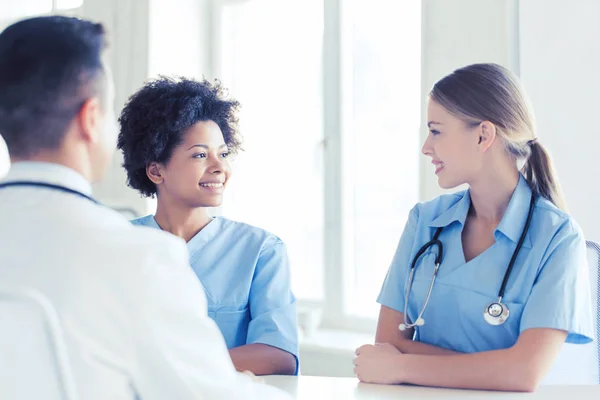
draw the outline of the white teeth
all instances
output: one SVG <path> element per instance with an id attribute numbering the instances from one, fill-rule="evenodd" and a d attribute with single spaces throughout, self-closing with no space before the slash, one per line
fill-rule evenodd
<path id="1" fill-rule="evenodd" d="M 223 183 L 201 183 L 200 186 L 205 187 L 215 188 L 219 188 L 223 187 Z"/>
<path id="2" fill-rule="evenodd" d="M 444 163 L 440 163 L 438 164 L 434 164 L 434 169 L 437 170 L 443 168 L 445 166 Z"/>

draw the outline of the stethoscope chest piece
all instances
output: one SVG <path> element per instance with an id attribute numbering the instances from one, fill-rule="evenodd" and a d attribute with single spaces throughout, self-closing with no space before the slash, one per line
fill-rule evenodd
<path id="1" fill-rule="evenodd" d="M 484 310 L 484 318 L 487 323 L 491 325 L 501 325 L 509 318 L 510 312 L 507 306 L 502 303 L 498 301 L 488 304 Z"/>
<path id="2" fill-rule="evenodd" d="M 432 239 L 420 248 L 414 257 L 411 266 L 409 277 L 405 287 L 404 316 L 404 322 L 398 326 L 401 331 L 415 327 L 423 326 L 425 322 L 423 316 L 433 289 L 437 274 L 442 261 L 443 249 L 442 243 L 439 239 L 443 227 L 438 227 Z M 435 267 L 430 285 L 423 305 L 416 319 L 415 323 L 409 323 L 408 312 L 409 297 L 418 260 L 427 250 L 434 246 L 438 246 L 438 252 L 435 261 Z M 503 298 L 506 286 L 516 259 L 522 246 L 530 225 L 534 209 L 536 196 L 532 193 L 526 222 L 518 242 L 511 258 L 503 279 L 498 295 L 497 300 L 488 304 L 484 310 L 484 320 L 489 324 L 495 326 L 502 325 L 509 317 L 510 312 L 506 304 L 502 303 Z"/>

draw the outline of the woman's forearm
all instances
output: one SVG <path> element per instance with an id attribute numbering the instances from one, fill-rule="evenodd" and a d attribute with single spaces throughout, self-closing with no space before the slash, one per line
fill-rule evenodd
<path id="1" fill-rule="evenodd" d="M 539 383 L 538 375 L 524 357 L 520 357 L 510 349 L 476 353 L 439 356 L 429 355 L 403 354 L 399 360 L 399 381 L 416 385 L 471 389 L 497 390 L 504 391 L 523 391 L 527 392 L 535 390 Z"/>
<path id="2" fill-rule="evenodd" d="M 460 354 L 462 353 L 448 349 L 416 341 L 410 340 L 401 340 L 394 344 L 395 347 L 403 353 L 406 354 L 431 355 L 453 355 Z"/>
<path id="3" fill-rule="evenodd" d="M 255 344 L 249 344 L 230 349 L 229 352 L 234 365 L 237 370 L 241 372 L 247 370 L 252 372 L 256 375 L 294 375 L 296 368 L 296 361 L 293 355 L 281 349 L 264 344 L 257 343 Z"/>

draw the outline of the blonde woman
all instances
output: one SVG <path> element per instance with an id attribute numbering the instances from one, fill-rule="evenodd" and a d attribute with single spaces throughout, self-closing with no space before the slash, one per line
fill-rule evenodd
<path id="1" fill-rule="evenodd" d="M 517 79 L 506 68 L 493 64 L 476 64 L 459 69 L 437 82 L 430 93 L 427 115 L 429 134 L 422 148 L 423 154 L 431 159 L 440 186 L 445 189 L 467 184 L 468 190 L 436 198 L 413 208 L 378 299 L 381 306 L 375 344 L 362 346 L 356 351 L 355 372 L 361 381 L 379 383 L 406 383 L 429 386 L 516 391 L 534 391 L 549 370 L 564 342 L 589 343 L 593 333 L 584 238 L 578 224 L 566 213 L 557 180 L 547 153 L 535 134 L 533 116 Z M 519 171 L 518 162 L 525 162 Z"/>

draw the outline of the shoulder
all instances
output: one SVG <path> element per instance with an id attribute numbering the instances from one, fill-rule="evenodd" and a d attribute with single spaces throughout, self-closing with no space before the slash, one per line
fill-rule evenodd
<path id="1" fill-rule="evenodd" d="M 121 241 L 114 239 L 113 243 L 120 242 L 114 249 L 113 281 L 119 281 L 112 284 L 115 292 L 122 291 L 121 297 L 128 301 L 132 308 L 136 309 L 138 315 L 134 315 L 132 319 L 154 323 L 162 318 L 164 322 L 173 316 L 174 309 L 177 313 L 197 316 L 200 309 L 205 316 L 206 310 L 206 299 L 203 286 L 195 274 L 189 263 L 189 253 L 185 241 L 174 235 L 152 227 L 129 225 L 126 235 Z M 172 295 L 175 287 L 178 295 Z"/>
<path id="2" fill-rule="evenodd" d="M 115 232 L 109 239 L 111 244 L 105 247 L 105 252 L 110 254 L 111 262 L 106 262 L 107 276 L 112 278 L 115 293 L 121 291 L 123 297 L 142 307 L 155 297 L 164 297 L 168 291 L 177 288 L 178 296 L 190 296 L 190 287 L 194 286 L 194 282 L 199 282 L 189 264 L 189 254 L 185 241 L 180 238 L 155 228 L 128 224 L 128 228 Z M 102 259 L 102 255 L 98 253 L 97 258 Z"/>
<path id="3" fill-rule="evenodd" d="M 463 199 L 468 192 L 465 190 L 454 193 L 441 195 L 433 199 L 426 201 L 417 203 L 413 208 L 410 213 L 409 219 L 413 219 L 416 221 L 420 221 L 424 223 L 429 223 L 456 205 L 459 201 Z"/>
<path id="4" fill-rule="evenodd" d="M 183 246 L 187 253 L 187 247 L 184 240 L 161 229 L 156 222 L 153 215 L 152 214 L 129 221 L 132 224 L 130 225 L 138 239 L 142 241 L 141 246 L 147 249 L 152 247 L 152 250 L 147 250 L 145 251 L 158 252 L 162 252 L 171 248 L 181 247 Z"/>
<path id="5" fill-rule="evenodd" d="M 134 241 L 134 246 L 141 252 L 152 254 L 154 256 L 158 256 L 162 254 L 166 256 L 180 255 L 182 252 L 186 257 L 183 259 L 187 259 L 187 248 L 184 240 L 176 236 L 164 231 L 146 226 L 131 226 L 133 235 L 138 239 Z"/>
<path id="6" fill-rule="evenodd" d="M 51 235 L 47 242 L 73 243 L 69 262 L 65 268 L 81 268 L 84 263 L 87 273 L 97 283 L 111 288 L 115 295 L 118 293 L 130 299 L 128 292 L 135 292 L 155 281 L 157 285 L 161 279 L 166 279 L 169 274 L 180 276 L 186 274 L 185 269 L 189 270 L 188 253 L 185 242 L 181 239 L 157 229 L 133 225 L 124 217 L 117 212 L 104 207 L 95 206 L 88 209 L 84 203 L 83 211 L 87 211 L 84 215 L 72 209 L 70 213 L 58 210 L 44 218 L 39 226 L 40 233 Z M 53 228 L 60 225 L 61 229 Z"/>
<path id="7" fill-rule="evenodd" d="M 550 201 L 540 196 L 535 205 L 535 212 L 534 216 L 537 217 L 538 222 L 544 223 L 546 227 L 553 227 L 558 230 L 561 229 L 567 229 L 580 230 L 579 226 L 571 216 L 566 212 L 558 208 Z"/>
<path id="8" fill-rule="evenodd" d="M 99 224 L 86 235 L 86 240 L 95 244 L 102 258 L 112 258 L 114 266 L 130 271 L 138 271 L 151 266 L 154 268 L 158 265 L 167 266 L 174 263 L 182 263 L 187 264 L 187 246 L 183 240 L 162 230 L 139 223 L 130 223 L 123 217 L 119 215 L 120 224 L 109 224 L 103 225 Z"/>
<path id="9" fill-rule="evenodd" d="M 285 246 L 284 242 L 277 236 L 269 231 L 250 224 L 233 220 L 223 217 L 216 217 L 221 225 L 222 231 L 233 236 L 243 237 L 255 243 L 259 244 L 261 248 L 277 246 Z"/>
<path id="10" fill-rule="evenodd" d="M 585 244 L 585 240 L 583 232 L 578 223 L 566 212 L 561 210 L 548 200 L 544 198 L 540 198 L 536 203 L 535 210 L 532 220 L 533 232 L 537 238 L 533 237 L 534 245 L 543 245 L 539 241 L 544 241 L 549 253 L 558 246 L 568 243 L 568 246 Z"/>
<path id="11" fill-rule="evenodd" d="M 129 225 L 128 229 L 122 229 L 122 234 L 117 236 L 124 236 L 119 240 L 113 240 L 114 244 L 120 247 L 121 250 L 130 254 L 138 259 L 140 264 L 153 264 L 162 263 L 167 260 L 178 259 L 187 260 L 187 248 L 185 243 L 182 239 L 161 230 L 141 225 Z"/>

